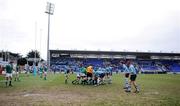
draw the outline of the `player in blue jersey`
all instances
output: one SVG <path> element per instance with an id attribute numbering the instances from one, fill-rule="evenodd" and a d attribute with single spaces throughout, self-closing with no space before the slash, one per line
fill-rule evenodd
<path id="1" fill-rule="evenodd" d="M 36 76 L 37 72 L 37 68 L 34 62 L 33 67 L 33 75 Z"/>
<path id="2" fill-rule="evenodd" d="M 68 67 L 66 67 L 65 71 L 64 69 L 65 80 L 65 84 L 69 83 L 68 82 L 70 72 L 70 68 Z"/>
<path id="3" fill-rule="evenodd" d="M 106 73 L 106 79 L 109 85 L 110 84 L 112 83 L 112 66 L 111 68 L 110 64 L 108 64 L 105 69 Z"/>
<path id="4" fill-rule="evenodd" d="M 97 84 L 98 85 L 103 84 L 105 75 L 105 72 L 103 70 L 105 69 L 101 68 L 98 68 L 97 71 L 94 71 L 94 78 L 95 84 L 94 82 L 95 86 Z"/>
<path id="5" fill-rule="evenodd" d="M 98 69 L 96 69 L 95 71 L 94 69 L 93 76 L 93 85 L 95 85 L 95 87 L 98 83 L 98 75 L 99 77 Z"/>
<path id="6" fill-rule="evenodd" d="M 124 89 L 128 89 L 129 85 L 129 78 L 130 72 L 128 68 L 126 63 L 124 62 L 126 61 L 121 61 L 120 63 L 122 67 L 124 75 Z"/>
<path id="7" fill-rule="evenodd" d="M 130 87 L 129 91 L 131 91 L 131 86 L 132 84 L 135 88 L 137 90 L 133 93 L 138 93 L 140 91 L 139 87 L 136 83 L 135 80 L 136 82 L 137 73 L 137 69 L 136 71 L 135 67 L 130 60 L 127 62 L 128 69 L 129 67 L 130 75 Z"/>

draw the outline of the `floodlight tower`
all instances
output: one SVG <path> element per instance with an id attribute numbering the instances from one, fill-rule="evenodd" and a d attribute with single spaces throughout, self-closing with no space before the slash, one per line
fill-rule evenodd
<path id="1" fill-rule="evenodd" d="M 55 8 L 54 4 L 53 4 L 49 2 L 47 2 L 46 11 L 44 12 L 48 14 L 48 32 L 47 45 L 47 64 L 49 69 L 50 65 L 50 59 L 49 46 L 49 42 L 50 28 L 50 15 L 53 15 L 54 11 L 54 6 Z"/>

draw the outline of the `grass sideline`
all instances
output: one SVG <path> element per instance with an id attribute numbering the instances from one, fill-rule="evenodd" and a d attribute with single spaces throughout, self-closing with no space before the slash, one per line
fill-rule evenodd
<path id="1" fill-rule="evenodd" d="M 90 85 L 72 85 L 71 82 L 75 77 L 75 75 L 71 75 L 70 80 L 68 84 L 64 84 L 64 74 L 58 74 L 54 75 L 52 74 L 48 74 L 48 78 L 46 81 L 42 79 L 37 76 L 35 77 L 31 75 L 28 78 L 25 74 L 21 74 L 21 82 L 13 82 L 13 87 L 8 87 L 6 88 L 4 83 L 0 83 L 0 106 L 180 106 L 180 75 L 161 74 L 152 74 L 148 75 L 142 74 L 138 75 L 137 80 L 141 88 L 141 92 L 137 94 L 131 93 L 125 93 L 123 89 L 123 75 L 119 74 L 113 75 L 113 84 L 109 85 L 102 85 L 97 87 Z M 3 79 L 1 75 L 0 80 Z"/>

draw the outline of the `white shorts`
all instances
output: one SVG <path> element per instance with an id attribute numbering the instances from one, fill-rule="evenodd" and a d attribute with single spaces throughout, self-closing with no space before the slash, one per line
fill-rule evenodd
<path id="1" fill-rule="evenodd" d="M 77 74 L 77 77 L 80 77 L 80 74 Z"/>
<path id="2" fill-rule="evenodd" d="M 85 76 L 87 76 L 83 73 L 80 73 L 80 75 L 84 77 Z"/>
<path id="3" fill-rule="evenodd" d="M 12 73 L 6 73 L 6 77 L 11 77 L 12 79 Z"/>

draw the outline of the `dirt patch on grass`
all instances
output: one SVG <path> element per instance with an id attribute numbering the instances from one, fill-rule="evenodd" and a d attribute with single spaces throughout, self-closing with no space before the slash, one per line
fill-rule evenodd
<path id="1" fill-rule="evenodd" d="M 60 92 L 55 91 L 49 92 L 40 92 L 34 91 L 36 92 L 23 92 L 17 93 L 5 94 L 0 94 L 0 106 L 19 106 L 24 105 L 28 106 L 35 105 L 61 105 L 68 104 L 70 105 L 74 103 L 79 104 L 81 104 L 81 102 L 87 100 L 88 98 L 88 96 L 84 94 L 81 94 L 77 92 L 63 91 L 58 91 Z"/>
<path id="2" fill-rule="evenodd" d="M 146 92 L 143 94 L 148 95 L 159 95 L 159 92 L 155 91 L 156 92 Z"/>

